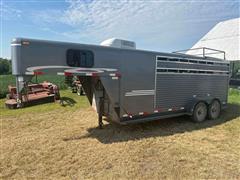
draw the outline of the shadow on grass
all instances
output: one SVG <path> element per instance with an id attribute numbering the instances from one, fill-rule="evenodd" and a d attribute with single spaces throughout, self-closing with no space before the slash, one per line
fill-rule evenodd
<path id="1" fill-rule="evenodd" d="M 219 125 L 232 120 L 239 116 L 240 116 L 240 105 L 234 104 L 229 104 L 227 109 L 223 111 L 219 119 L 215 120 L 208 120 L 202 123 L 196 123 L 192 122 L 189 116 L 183 116 L 175 118 L 163 119 L 155 121 L 138 124 L 125 125 L 121 125 L 113 123 L 105 124 L 102 130 L 97 127 L 88 129 L 88 134 L 84 136 L 75 137 L 63 139 L 65 141 L 73 140 L 77 140 L 85 138 L 96 138 L 101 142 L 107 144 L 116 142 L 120 142 L 132 140 L 136 140 L 145 138 L 163 136 L 170 136 L 178 133 L 191 132 L 196 130 L 203 129 Z"/>
<path id="2" fill-rule="evenodd" d="M 77 103 L 76 102 L 74 99 L 67 97 L 61 97 L 60 102 L 60 103 L 63 107 L 70 106 L 72 107 L 73 106 Z"/>

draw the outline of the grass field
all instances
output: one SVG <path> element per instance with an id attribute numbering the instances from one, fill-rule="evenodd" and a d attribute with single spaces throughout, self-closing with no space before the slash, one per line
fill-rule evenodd
<path id="1" fill-rule="evenodd" d="M 7 93 L 8 93 L 8 85 L 14 85 L 15 87 L 15 76 L 11 75 L 0 75 L 0 98 L 5 98 Z M 42 75 L 37 77 L 37 82 L 44 82 L 42 81 L 46 80 L 55 84 L 59 86 L 60 89 L 66 89 L 67 87 L 64 82 L 64 76 L 46 75 Z M 32 80 L 34 82 L 36 82 L 36 78 L 34 76 Z"/>
<path id="2" fill-rule="evenodd" d="M 104 129 L 101 130 L 97 128 L 97 115 L 88 104 L 86 97 L 80 97 L 65 90 L 60 92 L 66 101 L 64 108 L 57 103 L 47 104 L 15 110 L 8 110 L 3 107 L 4 100 L 0 100 L 1 110 L 1 144 L 0 175 L 1 179 L 164 179 L 235 179 L 240 179 L 240 92 L 231 88 L 229 98 L 229 107 L 224 111 L 219 119 L 214 121 L 206 121 L 200 124 L 191 122 L 189 118 L 184 116 L 177 118 L 166 119 L 147 123 L 124 126 L 105 122 Z"/>

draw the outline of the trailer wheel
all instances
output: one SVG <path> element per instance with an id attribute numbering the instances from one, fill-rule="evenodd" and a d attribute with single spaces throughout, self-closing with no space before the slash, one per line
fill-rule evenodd
<path id="1" fill-rule="evenodd" d="M 209 106 L 208 109 L 208 117 L 209 119 L 213 119 L 213 120 L 218 118 L 220 114 L 221 110 L 221 106 L 218 100 L 213 100 Z"/>
<path id="2" fill-rule="evenodd" d="M 202 122 L 206 119 L 207 115 L 207 105 L 203 102 L 199 102 L 194 108 L 193 115 L 192 117 L 194 122 Z"/>

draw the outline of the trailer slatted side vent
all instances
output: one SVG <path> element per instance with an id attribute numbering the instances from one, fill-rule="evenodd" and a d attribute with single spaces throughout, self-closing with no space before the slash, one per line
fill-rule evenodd
<path id="1" fill-rule="evenodd" d="M 189 60 L 189 63 L 198 63 L 198 61 L 196 60 Z"/>
<path id="2" fill-rule="evenodd" d="M 174 59 L 167 59 L 172 62 L 176 62 L 180 60 L 178 59 L 172 58 Z"/>
<path id="3" fill-rule="evenodd" d="M 167 58 L 163 57 L 157 57 L 157 60 L 165 61 L 169 60 Z"/>
<path id="4" fill-rule="evenodd" d="M 227 66 L 228 68 L 229 64 L 227 63 L 216 62 L 204 60 L 192 59 L 181 58 L 177 59 L 179 58 L 169 57 L 159 57 L 158 55 L 157 60 L 160 61 L 167 62 L 180 63 L 195 64 L 201 64 L 212 65 L 223 66 Z"/>
<path id="5" fill-rule="evenodd" d="M 190 71 L 186 70 L 179 70 L 179 73 L 190 73 Z"/>
<path id="6" fill-rule="evenodd" d="M 190 61 L 186 59 L 181 59 L 178 61 L 188 63 Z"/>
<path id="7" fill-rule="evenodd" d="M 176 69 L 168 69 L 168 72 L 172 72 L 177 73 L 179 71 Z"/>
<path id="8" fill-rule="evenodd" d="M 222 71 L 206 70 L 190 69 L 186 69 L 170 68 L 158 68 L 157 71 L 157 73 L 187 73 L 202 74 L 221 74 L 225 75 L 224 74 L 228 75 L 230 73 L 226 71 Z"/>
<path id="9" fill-rule="evenodd" d="M 158 69 L 157 72 L 167 72 L 167 69 Z"/>

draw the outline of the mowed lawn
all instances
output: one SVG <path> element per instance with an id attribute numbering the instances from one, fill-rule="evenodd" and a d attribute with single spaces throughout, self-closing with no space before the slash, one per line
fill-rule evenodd
<path id="1" fill-rule="evenodd" d="M 193 179 L 197 178 L 240 179 L 240 95 L 238 91 L 231 91 L 229 98 L 230 103 L 228 109 L 224 111 L 219 119 L 214 121 L 206 121 L 203 123 L 194 123 L 187 117 L 174 118 L 139 124 L 123 126 L 105 122 L 104 129 L 101 130 L 97 128 L 97 115 L 88 104 L 86 97 L 80 97 L 65 90 L 61 92 L 65 102 L 64 108 L 57 103 L 47 104 L 15 110 L 8 110 L 4 108 L 4 100 L 0 100 L 1 108 L 1 144 L 0 175 L 1 179 L 109 179 L 161 179 L 165 178 L 172 179 Z"/>

